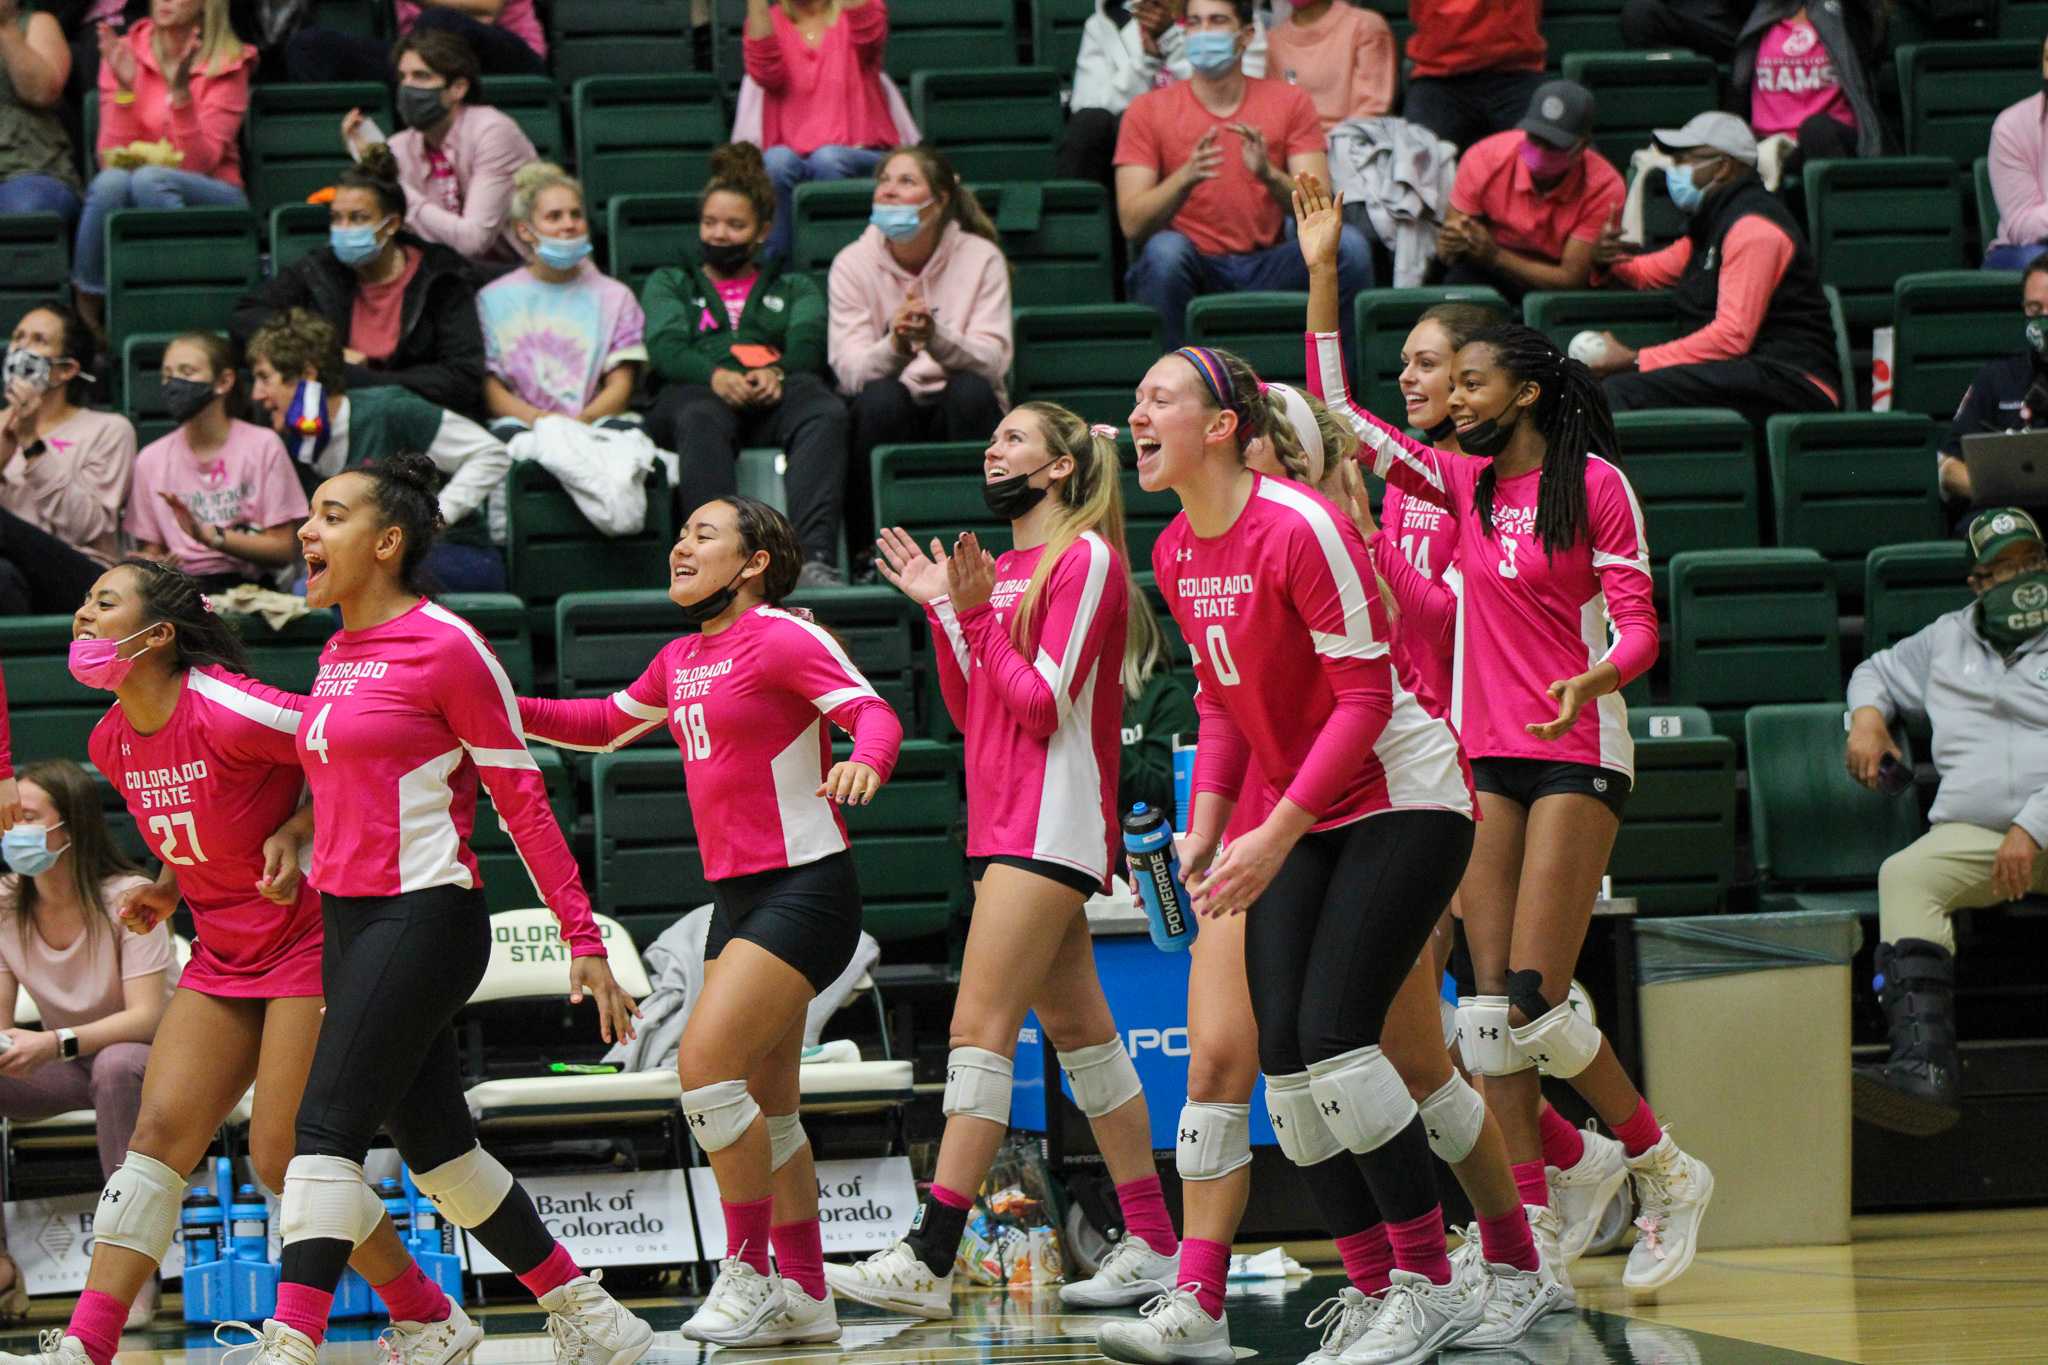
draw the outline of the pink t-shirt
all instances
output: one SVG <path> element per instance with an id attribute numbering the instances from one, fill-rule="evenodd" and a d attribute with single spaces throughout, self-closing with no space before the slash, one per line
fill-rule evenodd
<path id="1" fill-rule="evenodd" d="M 1310 94 L 1325 132 L 1346 120 L 1381 116 L 1391 109 L 1398 80 L 1399 48 L 1387 19 L 1380 13 L 1337 0 L 1315 24 L 1305 25 L 1296 18 L 1267 29 L 1268 71 L 1283 81 L 1300 87 Z"/>
<path id="2" fill-rule="evenodd" d="M 1282 239 L 1285 215 L 1277 201 L 1244 165 L 1241 137 L 1227 125 L 1247 123 L 1263 133 L 1271 163 L 1283 168 L 1291 156 L 1325 151 L 1323 125 L 1307 92 L 1279 80 L 1246 78 L 1244 97 L 1237 108 L 1219 117 L 1202 105 L 1190 80 L 1140 95 L 1127 109 L 1121 122 L 1114 164 L 1153 168 L 1163 180 L 1187 162 L 1200 138 L 1214 126 L 1222 156 L 1219 174 L 1196 185 L 1170 222 L 1172 230 L 1184 234 L 1203 255 L 1239 254 L 1274 245 Z"/>
<path id="3" fill-rule="evenodd" d="M 585 700 L 519 699 L 519 714 L 531 738 L 572 748 L 609 749 L 630 743 L 665 722 L 682 753 L 686 791 L 705 877 L 712 881 L 809 864 L 847 849 L 847 833 L 838 806 L 815 793 L 832 764 L 829 721 L 854 736 L 853 758 L 887 779 L 900 749 L 902 725 L 830 634 L 802 615 L 758 605 L 717 635 L 687 635 L 665 645 L 638 680 L 611 697 Z"/>
<path id="4" fill-rule="evenodd" d="M 235 420 L 222 447 L 202 457 L 192 448 L 185 428 L 180 427 L 146 447 L 137 457 L 123 528 L 134 540 L 165 545 L 178 567 L 195 576 L 235 573 L 254 575 L 259 571 L 250 561 L 215 551 L 184 533 L 159 495 L 167 493 L 181 501 L 199 524 L 265 529 L 305 518 L 309 503 L 279 437 L 269 428 Z"/>
<path id="5" fill-rule="evenodd" d="M 771 34 L 743 40 L 744 70 L 763 91 L 761 146 L 786 146 L 804 157 L 826 145 L 878 149 L 895 145 L 899 137 L 881 81 L 889 17 L 884 0 L 870 0 L 859 8 L 843 11 L 823 32 L 815 46 L 808 43 L 780 5 L 770 7 Z"/>
<path id="6" fill-rule="evenodd" d="M 1486 221 L 1500 247 L 1557 263 L 1568 241 L 1597 242 L 1608 220 L 1620 212 L 1625 194 L 1623 179 L 1611 164 L 1595 150 L 1586 149 L 1563 179 L 1547 192 L 1539 192 L 1520 154 L 1527 136 L 1519 130 L 1510 130 L 1479 139 L 1460 157 L 1450 198 L 1453 210 Z"/>
<path id="7" fill-rule="evenodd" d="M 167 995 L 179 978 L 168 926 L 162 923 L 145 935 L 134 935 L 115 917 L 121 898 L 131 889 L 149 885 L 149 878 L 124 873 L 104 880 L 100 892 L 111 926 L 111 934 L 81 933 L 67 948 L 54 949 L 31 923 L 24 938 L 14 910 L 22 878 L 12 874 L 0 877 L 0 967 L 35 1000 L 44 1029 L 77 1028 L 126 1009 L 123 982 L 161 971 Z"/>
<path id="8" fill-rule="evenodd" d="M 212 665 L 189 668 L 169 722 L 152 734 L 137 732 L 118 703 L 100 720 L 89 740 L 90 759 L 121 795 L 153 855 L 176 869 L 180 896 L 196 918 L 197 942 L 180 984 L 217 997 L 266 998 L 321 995 L 322 912 L 318 892 L 304 881 L 296 904 L 285 908 L 263 898 L 255 888 L 264 871 L 263 843 L 296 811 L 305 783 L 293 742 L 306 700 Z"/>
<path id="9" fill-rule="evenodd" d="M 517 37 L 538 56 L 545 57 L 547 53 L 544 31 L 535 10 L 534 0 L 506 0 L 493 23 Z M 396 13 L 399 33 L 404 34 L 412 29 L 423 7 L 415 0 L 396 0 Z"/>
<path id="10" fill-rule="evenodd" d="M 759 277 L 757 273 L 740 278 L 712 281 L 726 314 L 726 327 L 737 329 L 746 301 Z M 708 307 L 699 323 L 700 330 L 709 330 L 715 325 Z"/>
<path id="11" fill-rule="evenodd" d="M 1795 133 L 1807 118 L 1823 113 L 1853 130 L 1856 126 L 1855 115 L 1823 42 L 1803 14 L 1774 24 L 1763 36 L 1757 53 L 1750 122 L 1758 137 Z"/>

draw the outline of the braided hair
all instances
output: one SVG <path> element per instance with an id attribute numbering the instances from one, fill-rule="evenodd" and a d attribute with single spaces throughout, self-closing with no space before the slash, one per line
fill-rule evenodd
<path id="1" fill-rule="evenodd" d="M 1544 333 L 1521 324 L 1504 322 L 1474 333 L 1466 346 L 1488 348 L 1498 366 L 1517 383 L 1536 383 L 1540 395 L 1522 420 L 1532 422 L 1546 443 L 1535 516 L 1535 532 L 1547 556 L 1574 545 L 1587 534 L 1590 522 L 1584 473 L 1589 452 L 1611 461 L 1618 460 L 1618 442 L 1610 408 L 1597 379 L 1586 365 L 1565 355 Z M 1494 536 L 1493 509 L 1496 478 L 1495 464 L 1489 460 L 1476 481 L 1473 506 L 1489 537 Z"/>

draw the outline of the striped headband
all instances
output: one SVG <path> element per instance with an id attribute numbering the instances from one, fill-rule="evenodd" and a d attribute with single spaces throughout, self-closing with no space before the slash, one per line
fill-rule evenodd
<path id="1" fill-rule="evenodd" d="M 1241 430 L 1246 424 L 1246 416 L 1233 399 L 1230 375 L 1219 354 L 1211 348 L 1196 346 L 1183 346 L 1173 353 L 1191 364 L 1212 394 L 1219 408 L 1233 412 L 1237 415 L 1240 428 L 1240 440 L 1249 439 L 1249 434 Z"/>

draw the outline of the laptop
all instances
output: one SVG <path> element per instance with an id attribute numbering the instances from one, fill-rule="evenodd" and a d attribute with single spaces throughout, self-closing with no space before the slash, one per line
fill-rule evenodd
<path id="1" fill-rule="evenodd" d="M 2015 505 L 2033 507 L 2048 505 L 2048 429 L 2022 432 L 1965 434 L 1960 443 L 1970 478 L 1974 504 L 1981 506 Z"/>

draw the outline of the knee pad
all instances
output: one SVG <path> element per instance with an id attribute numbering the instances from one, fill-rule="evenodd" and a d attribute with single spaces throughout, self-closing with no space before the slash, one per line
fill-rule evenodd
<path id="1" fill-rule="evenodd" d="M 187 1182 L 168 1166 L 153 1158 L 130 1151 L 109 1179 L 101 1195 L 94 1218 L 95 1242 L 120 1247 L 148 1257 L 153 1262 L 161 1262 L 173 1241 Z"/>
<path id="2" fill-rule="evenodd" d="M 1265 1088 L 1269 1120 L 1284 1155 L 1297 1166 L 1317 1165 L 1343 1151 L 1344 1145 L 1325 1122 L 1312 1092 L 1309 1074 L 1305 1071 L 1280 1076 L 1266 1075 Z"/>
<path id="3" fill-rule="evenodd" d="M 354 1248 L 366 1240 L 384 1216 L 384 1205 L 367 1183 L 361 1164 L 333 1156 L 299 1155 L 289 1163 L 280 1203 L 280 1235 L 285 1246 L 311 1239 L 341 1239 Z"/>
<path id="4" fill-rule="evenodd" d="M 457 1227 L 470 1228 L 477 1226 L 494 1214 L 515 1183 L 509 1171 L 479 1145 L 454 1160 L 415 1175 L 415 1182 L 420 1191 L 428 1196 L 446 1221 Z"/>
<path id="5" fill-rule="evenodd" d="M 1008 1126 L 1013 1078 L 1013 1061 L 999 1054 L 976 1047 L 958 1047 L 951 1050 L 947 1062 L 947 1079 L 942 1102 L 942 1111 L 946 1116 L 965 1115 Z"/>
<path id="6" fill-rule="evenodd" d="M 1248 1164 L 1252 1159 L 1249 1137 L 1249 1104 L 1220 1104 L 1189 1101 L 1182 1109 L 1178 1123 L 1175 1168 L 1184 1181 L 1216 1180 Z"/>
<path id="7" fill-rule="evenodd" d="M 1109 1042 L 1060 1054 L 1060 1063 L 1076 1103 L 1084 1115 L 1092 1119 L 1111 1113 L 1141 1092 L 1141 1082 L 1121 1037 L 1113 1037 Z"/>
<path id="8" fill-rule="evenodd" d="M 701 1149 L 708 1154 L 722 1150 L 737 1141 L 762 1113 L 743 1079 L 731 1079 L 685 1091 L 681 1097 L 681 1105 L 686 1117 L 691 1135 Z"/>
<path id="9" fill-rule="evenodd" d="M 1456 1165 L 1469 1155 L 1482 1130 L 1486 1112 L 1483 1098 L 1462 1076 L 1453 1071 L 1450 1079 L 1418 1106 L 1432 1153 L 1448 1165 Z"/>
<path id="10" fill-rule="evenodd" d="M 797 1113 L 778 1115 L 766 1115 L 766 1122 L 769 1138 L 771 1158 L 771 1170 L 779 1170 L 808 1144 L 808 1138 Z"/>
<path id="11" fill-rule="evenodd" d="M 1513 1042 L 1526 1060 L 1545 1075 L 1565 1079 L 1577 1076 L 1594 1060 L 1600 1049 L 1603 1036 L 1596 1025 L 1568 1001 L 1547 1011 L 1530 1023 L 1512 1029 Z"/>
<path id="12" fill-rule="evenodd" d="M 1369 1045 L 1310 1065 L 1311 1089 L 1328 1129 L 1353 1153 L 1364 1154 L 1382 1147 L 1414 1119 L 1418 1110 L 1398 1072 L 1377 1045 Z"/>
<path id="13" fill-rule="evenodd" d="M 1476 1076 L 1507 1076 L 1527 1069 L 1531 1064 L 1515 1046 L 1509 1019 L 1508 999 L 1504 996 L 1476 996 L 1462 1000 L 1457 1011 L 1458 1046 L 1467 1071 Z"/>

